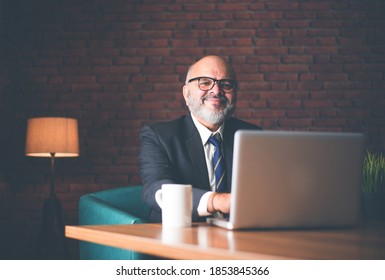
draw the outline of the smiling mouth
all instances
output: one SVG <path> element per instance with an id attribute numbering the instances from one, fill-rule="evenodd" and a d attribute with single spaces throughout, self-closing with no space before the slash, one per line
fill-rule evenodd
<path id="1" fill-rule="evenodd" d="M 225 105 L 227 103 L 227 99 L 223 97 L 220 97 L 213 96 L 209 97 L 206 97 L 202 99 L 202 103 L 206 102 L 210 102 L 208 103 L 219 106 L 220 105 Z"/>

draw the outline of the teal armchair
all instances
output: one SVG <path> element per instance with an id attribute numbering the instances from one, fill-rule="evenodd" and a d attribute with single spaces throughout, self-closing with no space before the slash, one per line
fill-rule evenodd
<path id="1" fill-rule="evenodd" d="M 81 196 L 79 203 L 79 225 L 123 224 L 134 224 L 147 222 L 147 218 L 149 210 L 146 204 L 142 201 L 141 196 L 142 186 L 131 186 L 129 187 L 121 187 L 97 192 Z M 79 244 L 80 259 L 89 260 L 116 260 L 151 259 L 151 256 L 132 251 L 81 241 Z"/>

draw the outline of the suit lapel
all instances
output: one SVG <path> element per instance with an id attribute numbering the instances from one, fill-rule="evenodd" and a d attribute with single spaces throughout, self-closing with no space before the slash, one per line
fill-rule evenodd
<path id="1" fill-rule="evenodd" d="M 205 157 L 201 139 L 199 133 L 194 124 L 190 114 L 188 114 L 185 119 L 185 126 L 186 130 L 184 132 L 185 142 L 188 153 L 192 163 L 194 167 L 194 171 L 196 176 L 197 183 L 199 187 L 208 186 L 209 189 L 209 180 Z"/>

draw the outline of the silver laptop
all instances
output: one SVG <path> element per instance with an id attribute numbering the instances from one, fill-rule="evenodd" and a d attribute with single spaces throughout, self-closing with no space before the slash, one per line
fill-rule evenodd
<path id="1" fill-rule="evenodd" d="M 218 218 L 208 218 L 208 223 L 229 229 L 262 228 L 348 227 L 357 225 L 361 218 L 361 180 L 365 141 L 364 135 L 357 133 L 301 132 L 283 131 L 238 131 L 235 135 L 233 162 L 232 187 L 232 193 L 230 205 L 231 212 L 227 220 Z"/>

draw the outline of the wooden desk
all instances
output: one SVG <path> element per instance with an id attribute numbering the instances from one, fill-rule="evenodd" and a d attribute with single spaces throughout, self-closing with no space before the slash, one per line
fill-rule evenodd
<path id="1" fill-rule="evenodd" d="M 130 249 L 144 253 L 165 258 L 178 259 L 310 259 L 316 260 L 321 259 L 385 259 L 385 224 L 373 225 L 352 229 L 290 230 L 264 230 L 242 231 L 231 231 L 199 223 L 195 223 L 191 228 L 173 229 L 163 229 L 160 224 L 110 225 L 88 226 L 66 226 L 65 232 L 66 237 L 126 249 Z"/>

